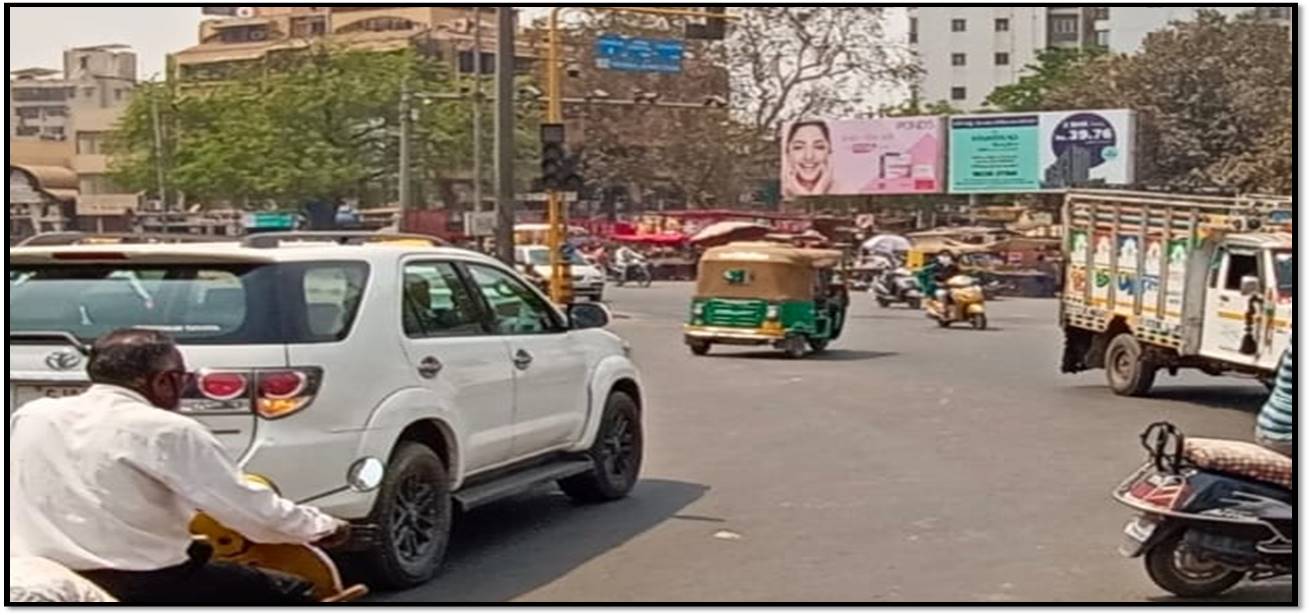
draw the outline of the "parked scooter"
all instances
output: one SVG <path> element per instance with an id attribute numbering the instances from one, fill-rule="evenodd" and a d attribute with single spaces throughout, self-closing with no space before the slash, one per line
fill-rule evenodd
<path id="1" fill-rule="evenodd" d="M 1292 459 L 1252 443 L 1185 437 L 1175 426 L 1163 422 L 1150 425 L 1140 436 L 1150 461 L 1116 488 L 1113 495 L 1121 503 L 1141 512 L 1126 526 L 1120 552 L 1130 558 L 1144 556 L 1147 573 L 1156 585 L 1178 597 L 1210 597 L 1221 593 L 1245 578 L 1260 580 L 1291 574 L 1294 563 L 1295 524 L 1293 495 L 1291 489 Z"/>
<path id="2" fill-rule="evenodd" d="M 610 267 L 610 276 L 617 286 L 623 286 L 627 283 L 632 282 L 642 287 L 650 287 L 653 280 L 653 275 L 649 263 L 644 261 L 623 265 L 614 265 Z"/>
<path id="3" fill-rule="evenodd" d="M 886 308 L 895 303 L 905 303 L 912 309 L 918 309 L 922 306 L 923 293 L 918 280 L 908 268 L 899 267 L 880 275 L 876 276 L 870 288 L 875 300 L 880 307 Z"/>
<path id="4" fill-rule="evenodd" d="M 948 305 L 943 306 L 936 296 L 928 297 L 926 312 L 928 317 L 936 320 L 941 327 L 945 328 L 956 322 L 969 322 L 973 328 L 980 330 L 987 329 L 987 320 L 983 290 L 975 278 L 965 275 L 955 275 L 945 282 L 950 300 Z"/>
<path id="5" fill-rule="evenodd" d="M 225 527 L 203 512 L 197 514 L 190 526 L 192 534 L 203 537 L 213 549 L 212 559 L 279 571 L 300 577 L 313 585 L 315 598 L 323 602 L 347 602 L 357 600 L 368 593 L 368 588 L 361 584 L 346 587 L 333 560 L 321 548 L 304 544 L 269 544 L 255 543 L 235 531 Z M 316 499 L 347 490 L 366 492 L 380 487 L 385 470 L 383 462 L 371 457 L 358 460 L 348 471 L 346 486 L 309 498 Z M 356 525 L 352 530 L 352 542 L 358 543 L 368 538 L 362 534 L 377 528 Z M 253 475 L 246 475 L 249 482 L 276 489 L 267 479 Z"/>

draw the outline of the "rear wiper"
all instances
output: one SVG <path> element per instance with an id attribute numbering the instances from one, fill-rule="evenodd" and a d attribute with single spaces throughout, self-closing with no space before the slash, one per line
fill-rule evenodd
<path id="1" fill-rule="evenodd" d="M 84 343 L 72 333 L 64 331 L 10 331 L 7 338 L 11 344 L 15 341 L 31 343 L 49 342 L 64 343 L 71 345 L 86 357 L 90 355 L 90 346 Z"/>

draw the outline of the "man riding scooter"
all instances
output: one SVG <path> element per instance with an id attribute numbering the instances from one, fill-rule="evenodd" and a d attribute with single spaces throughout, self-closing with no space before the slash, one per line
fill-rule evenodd
<path id="1" fill-rule="evenodd" d="M 951 305 L 951 298 L 947 281 L 960 274 L 960 269 L 956 262 L 955 255 L 947 249 L 937 254 L 933 262 L 924 267 L 920 274 L 921 282 L 929 296 L 935 296 L 937 300 L 942 306 L 943 311 L 949 310 Z"/>
<path id="2" fill-rule="evenodd" d="M 299 577 L 211 559 L 208 545 L 193 542 L 189 526 L 198 509 L 223 524 L 258 542 L 334 546 L 348 539 L 349 524 L 246 482 L 213 434 L 196 420 L 175 412 L 191 380 L 182 356 L 168 335 L 153 330 L 121 329 L 102 336 L 92 346 L 86 371 L 93 385 L 80 396 L 36 400 L 18 409 L 10 418 L 10 519 L 11 555 L 42 557 L 79 573 L 122 602 L 202 603 L 313 603 L 312 585 Z"/>

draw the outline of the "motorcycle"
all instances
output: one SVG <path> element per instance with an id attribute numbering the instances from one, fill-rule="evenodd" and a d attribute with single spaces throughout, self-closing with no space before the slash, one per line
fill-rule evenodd
<path id="1" fill-rule="evenodd" d="M 982 330 L 987 328 L 987 318 L 985 310 L 985 297 L 982 288 L 974 277 L 963 275 L 956 275 L 946 281 L 946 288 L 950 298 L 949 305 L 943 306 L 936 296 L 929 297 L 926 306 L 926 316 L 936 320 L 941 327 L 945 328 L 956 322 L 968 321 L 974 329 Z"/>
<path id="2" fill-rule="evenodd" d="M 257 543 L 222 525 L 202 511 L 193 518 L 190 528 L 192 534 L 202 538 L 213 550 L 212 559 L 273 570 L 297 576 L 313 584 L 315 598 L 322 602 L 347 602 L 357 600 L 369 592 L 364 584 L 345 586 L 335 563 L 321 548 L 305 544 L 269 544 Z M 348 471 L 347 486 L 308 498 L 312 500 L 348 490 L 362 492 L 372 491 L 380 486 L 385 471 L 383 463 L 375 458 L 363 458 L 354 463 Z M 371 526 L 353 526 L 351 541 L 358 544 L 377 528 Z M 245 475 L 247 481 L 276 491 L 276 487 L 265 478 L 255 475 Z"/>
<path id="3" fill-rule="evenodd" d="M 653 281 L 653 275 L 651 271 L 649 263 L 643 261 L 626 265 L 615 265 L 610 268 L 610 273 L 611 279 L 616 285 L 621 287 L 628 282 L 633 282 L 642 287 L 650 287 Z"/>
<path id="4" fill-rule="evenodd" d="M 876 276 L 870 287 L 870 291 L 879 306 L 885 308 L 889 307 L 893 303 L 905 303 L 912 309 L 918 309 L 922 306 L 923 293 L 917 278 L 907 269 L 902 266 L 882 275 Z"/>
<path id="5" fill-rule="evenodd" d="M 1291 574 L 1294 563 L 1295 524 L 1291 458 L 1252 443 L 1186 437 L 1172 424 L 1161 422 L 1150 425 L 1141 435 L 1141 443 L 1148 453 L 1148 462 L 1113 490 L 1115 500 L 1140 512 L 1126 525 L 1119 552 L 1129 558 L 1144 557 L 1147 574 L 1157 586 L 1179 597 L 1194 598 L 1216 596 L 1245 578 L 1262 580 Z"/>

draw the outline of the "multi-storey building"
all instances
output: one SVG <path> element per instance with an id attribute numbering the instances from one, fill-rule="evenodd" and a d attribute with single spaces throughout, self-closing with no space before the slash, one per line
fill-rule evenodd
<path id="1" fill-rule="evenodd" d="M 1148 33 L 1167 27 L 1170 22 L 1192 19 L 1199 8 L 1208 8 L 1232 15 L 1255 9 L 1259 18 L 1290 25 L 1290 7 L 1103 6 L 924 6 L 910 9 L 910 42 L 920 56 L 924 73 L 918 88 L 918 98 L 929 102 L 946 101 L 955 107 L 968 111 L 984 109 L 984 101 L 996 87 L 1015 83 L 1024 73 L 1025 66 L 1034 63 L 1039 50 L 1053 48 L 1103 47 L 1115 52 L 1130 53 L 1137 51 Z"/>
<path id="2" fill-rule="evenodd" d="M 108 177 L 109 161 L 105 147 L 107 137 L 130 100 L 136 81 L 136 54 L 124 45 L 102 45 L 69 49 L 64 52 L 62 70 L 35 67 L 10 72 L 10 116 L 9 149 L 11 165 L 37 183 L 47 182 L 56 177 L 58 186 L 45 191 L 46 195 L 72 207 L 67 209 L 62 226 L 104 227 L 105 218 L 118 217 L 139 206 L 139 194 L 122 191 Z"/>

